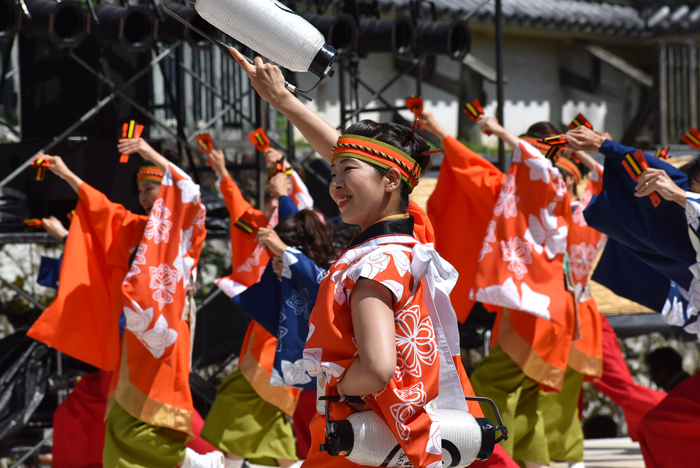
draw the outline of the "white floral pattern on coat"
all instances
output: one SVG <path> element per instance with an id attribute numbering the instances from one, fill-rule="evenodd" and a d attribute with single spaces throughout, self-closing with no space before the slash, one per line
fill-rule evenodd
<path id="1" fill-rule="evenodd" d="M 401 311 L 395 319 L 397 360 L 397 380 L 401 381 L 406 373 L 415 377 L 422 377 L 421 363 L 428 365 L 433 365 L 438 354 L 437 345 L 430 316 L 426 316 L 420 321 L 420 308 L 417 304 Z"/>
<path id="2" fill-rule="evenodd" d="M 571 245 L 569 261 L 571 270 L 577 281 L 579 281 L 587 276 L 590 272 L 598 250 L 593 244 L 583 243 Z"/>
<path id="3" fill-rule="evenodd" d="M 142 243 L 143 244 L 139 244 L 138 249 L 133 261 L 130 269 L 123 281 L 123 283 L 128 283 L 132 277 L 142 273 L 138 265 L 145 265 L 146 261 L 145 254 L 147 250 L 147 245 Z"/>
<path id="4" fill-rule="evenodd" d="M 170 328 L 164 315 L 160 315 L 152 329 L 148 330 L 148 327 L 152 321 L 153 317 L 153 308 L 148 308 L 144 310 L 134 301 L 132 301 L 133 310 L 128 307 L 124 306 L 124 312 L 126 319 L 126 328 L 134 334 L 156 359 L 160 358 L 163 354 L 166 348 L 172 345 L 177 339 L 177 331 Z"/>
<path id="5" fill-rule="evenodd" d="M 577 224 L 582 227 L 586 227 L 587 225 L 585 218 L 583 213 L 585 209 L 590 203 L 592 199 L 593 195 L 590 189 L 586 189 L 583 194 L 580 201 L 573 212 L 572 217 L 573 222 Z"/>
<path id="6" fill-rule="evenodd" d="M 558 219 L 556 215 L 552 214 L 546 209 L 540 208 L 540 220 L 533 215 L 529 215 L 528 222 L 528 228 L 525 235 L 525 239 L 530 242 L 537 253 L 541 255 L 543 248 L 550 260 L 558 254 L 566 252 L 568 230 L 568 226 L 558 226 Z"/>
<path id="7" fill-rule="evenodd" d="M 149 240 L 153 239 L 156 244 L 163 242 L 168 243 L 169 239 L 169 232 L 173 225 L 173 223 L 167 219 L 171 216 L 171 212 L 165 205 L 164 199 L 160 198 L 154 204 L 151 210 L 144 232 L 144 236 Z"/>
<path id="8" fill-rule="evenodd" d="M 187 255 L 192 245 L 191 240 L 193 233 L 193 225 L 187 230 L 181 230 L 181 241 L 178 248 L 178 254 L 173 264 L 174 267 L 177 272 L 177 281 L 183 280 L 183 286 L 185 287 L 189 286 L 192 269 L 194 268 L 194 259 L 193 259 Z"/>
<path id="9" fill-rule="evenodd" d="M 158 302 L 159 310 L 162 310 L 165 304 L 173 303 L 173 298 L 172 293 L 175 293 L 178 281 L 177 276 L 177 271 L 173 269 L 167 264 L 163 263 L 157 267 L 150 267 L 150 283 L 149 287 L 154 291 L 152 297 L 152 298 Z"/>
<path id="10" fill-rule="evenodd" d="M 411 431 L 409 427 L 405 425 L 406 421 L 416 414 L 416 408 L 423 408 L 426 404 L 427 395 L 424 390 L 423 383 L 419 382 L 404 390 L 394 388 L 394 392 L 404 403 L 398 403 L 390 406 L 390 412 L 395 420 L 397 432 L 400 438 L 405 441 L 409 440 Z"/>
<path id="11" fill-rule="evenodd" d="M 552 165 L 551 161 L 543 157 L 534 157 L 525 160 L 525 164 L 530 168 L 530 179 L 533 181 L 538 180 L 542 180 L 545 184 L 549 184 L 551 180 L 559 177 L 559 172 L 557 168 Z"/>
<path id="12" fill-rule="evenodd" d="M 177 182 L 177 186 L 181 191 L 181 200 L 183 204 L 188 203 L 198 204 L 200 199 L 200 191 L 199 186 L 194 183 L 191 179 L 187 178 L 188 179 L 183 179 Z"/>
<path id="13" fill-rule="evenodd" d="M 510 173 L 506 178 L 506 179 L 502 187 L 495 205 L 494 208 L 494 215 L 498 217 L 502 214 L 506 218 L 517 217 L 517 204 L 519 201 L 519 197 L 515 193 L 517 189 L 515 182 L 515 177 Z"/>
<path id="14" fill-rule="evenodd" d="M 306 320 L 310 318 L 311 311 L 309 307 L 310 300 L 309 294 L 307 289 L 302 288 L 299 290 L 293 290 L 291 297 L 287 299 L 286 303 L 289 307 L 293 309 L 296 315 L 299 316 L 303 315 Z"/>
<path id="15" fill-rule="evenodd" d="M 304 359 L 299 359 L 298 361 L 292 362 L 285 360 L 281 360 L 281 367 L 282 373 L 281 376 L 277 369 L 273 367 L 270 382 L 271 385 L 278 386 L 299 386 L 309 383 L 312 379 L 307 373 L 304 367 Z"/>
<path id="16" fill-rule="evenodd" d="M 512 271 L 518 280 L 521 280 L 528 271 L 526 265 L 532 263 L 532 255 L 531 257 L 532 245 L 516 236 L 506 241 L 500 241 L 500 247 L 502 251 L 502 257 L 503 261 L 508 262 L 508 270 Z"/>
<path id="17" fill-rule="evenodd" d="M 482 246 L 478 260 L 480 263 L 486 255 L 494 250 L 491 244 L 497 240 L 495 234 L 495 230 L 497 225 L 496 221 L 493 220 L 488 223 L 486 234 L 483 241 Z"/>

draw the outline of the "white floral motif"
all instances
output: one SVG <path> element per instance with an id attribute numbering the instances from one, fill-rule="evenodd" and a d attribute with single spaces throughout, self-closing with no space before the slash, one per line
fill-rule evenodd
<path id="1" fill-rule="evenodd" d="M 128 307 L 124 307 L 124 311 L 126 319 L 126 328 L 136 336 L 155 358 L 160 358 L 163 354 L 165 349 L 173 344 L 177 338 L 177 332 L 173 329 L 169 328 L 167 321 L 163 315 L 160 316 L 151 330 L 147 330 L 153 318 L 153 308 L 149 308 L 144 310 L 134 301 L 132 301 L 133 310 Z"/>
<path id="2" fill-rule="evenodd" d="M 421 321 L 419 305 L 415 305 L 402 311 L 395 319 L 397 358 L 397 366 L 400 370 L 398 381 L 402 380 L 404 373 L 416 377 L 422 377 L 421 363 L 428 365 L 434 364 L 437 356 L 437 347 L 432 324 L 429 316 L 424 317 Z"/>
<path id="3" fill-rule="evenodd" d="M 141 271 L 138 265 L 145 265 L 146 263 L 145 254 L 147 250 L 147 244 L 139 244 L 138 249 L 133 261 L 130 269 L 123 281 L 124 283 L 128 283 L 132 277 L 141 273 Z"/>
<path id="4" fill-rule="evenodd" d="M 570 254 L 569 258 L 571 270 L 577 281 L 579 281 L 588 275 L 591 269 L 597 253 L 596 247 L 592 244 L 588 244 L 585 242 L 581 242 L 583 243 L 571 245 Z"/>
<path id="5" fill-rule="evenodd" d="M 310 318 L 311 311 L 309 307 L 310 297 L 307 289 L 303 288 L 299 290 L 293 290 L 291 297 L 284 303 L 288 306 L 294 311 L 297 316 L 303 315 L 306 320 Z"/>
<path id="6" fill-rule="evenodd" d="M 553 167 L 551 161 L 542 157 L 525 159 L 525 163 L 530 169 L 530 178 L 532 181 L 541 180 L 548 185 L 553 178 L 557 178 L 559 176 L 559 172 L 557 168 Z"/>
<path id="7" fill-rule="evenodd" d="M 148 240 L 153 239 L 156 244 L 163 242 L 167 243 L 169 240 L 169 232 L 172 227 L 173 223 L 167 219 L 171 216 L 170 210 L 166 207 L 163 198 L 156 200 L 149 215 L 149 218 L 144 231 L 144 235 Z"/>
<path id="8" fill-rule="evenodd" d="M 260 262 L 260 257 L 263 252 L 263 248 L 259 245 L 257 245 L 250 257 L 241 265 L 235 271 L 239 273 L 242 272 L 253 272 L 253 266 L 258 266 Z"/>
<path id="9" fill-rule="evenodd" d="M 548 258 L 553 259 L 557 254 L 566 252 L 566 244 L 568 232 L 568 226 L 564 226 L 558 227 L 558 221 L 557 216 L 549 213 L 548 210 L 541 208 L 539 221 L 534 215 L 529 215 L 529 225 L 524 238 L 531 243 L 537 253 L 541 254 L 543 250 L 543 245 Z"/>
<path id="10" fill-rule="evenodd" d="M 281 364 L 282 376 L 275 367 L 273 367 L 270 382 L 271 385 L 280 386 L 297 386 L 306 384 L 311 382 L 311 378 L 304 369 L 304 359 L 300 359 L 292 363 L 292 362 L 285 360 L 281 360 Z"/>
<path id="11" fill-rule="evenodd" d="M 187 287 L 189 283 L 192 270 L 194 267 L 194 259 L 188 256 L 187 255 L 192 245 L 191 240 L 194 227 L 192 226 L 186 231 L 181 230 L 181 238 L 178 250 L 178 254 L 174 261 L 173 265 L 177 273 L 177 281 L 183 280 L 183 286 Z"/>
<path id="12" fill-rule="evenodd" d="M 425 409 L 431 421 L 429 438 L 426 447 L 426 452 L 431 454 L 438 455 L 442 455 L 442 442 L 439 421 L 436 415 L 432 409 L 430 405 L 426 405 Z M 441 467 L 441 461 L 440 464 Z"/>
<path id="13" fill-rule="evenodd" d="M 517 204 L 519 201 L 519 197 L 515 195 L 517 188 L 515 182 L 515 178 L 513 174 L 509 174 L 506 179 L 502 187 L 498 198 L 494 207 L 494 215 L 498 217 L 502 214 L 505 218 L 516 217 L 517 215 Z"/>
<path id="14" fill-rule="evenodd" d="M 183 204 L 188 203 L 192 203 L 194 204 L 199 203 L 200 195 L 200 191 L 198 186 L 191 179 L 187 178 L 178 181 L 177 186 L 181 191 L 181 201 Z"/>
<path id="15" fill-rule="evenodd" d="M 551 300 L 547 295 L 535 292 L 531 289 L 527 283 L 523 282 L 521 285 L 522 296 L 520 309 L 548 320 L 551 318 L 548 308 L 550 304 Z"/>
<path id="16" fill-rule="evenodd" d="M 403 403 L 398 403 L 390 406 L 390 412 L 395 419 L 396 427 L 399 437 L 403 440 L 409 440 L 411 429 L 404 423 L 416 413 L 415 408 L 420 408 L 425 406 L 427 397 L 423 387 L 423 383 L 420 382 L 404 390 L 394 389 L 394 392 Z"/>
<path id="17" fill-rule="evenodd" d="M 567 188 L 566 183 L 563 178 L 559 177 L 554 181 L 555 191 L 556 189 L 556 195 L 553 202 L 563 201 L 567 192 Z"/>
<path id="18" fill-rule="evenodd" d="M 593 195 L 591 191 L 588 189 L 586 189 L 580 201 L 577 205 L 572 215 L 573 222 L 583 227 L 587 226 L 583 212 L 588 205 L 589 205 Z"/>
<path id="19" fill-rule="evenodd" d="M 348 268 L 348 276 L 355 282 L 361 277 L 369 279 L 374 279 L 376 275 L 384 271 L 389 265 L 391 261 L 391 257 L 386 252 L 375 252 L 368 255 L 351 267 Z"/>
<path id="20" fill-rule="evenodd" d="M 699 196 L 695 194 L 689 194 L 686 199 L 686 216 L 688 224 L 691 228 L 697 231 L 700 226 L 700 204 Z"/>
<path id="21" fill-rule="evenodd" d="M 156 323 L 152 329 L 145 332 L 142 337 L 141 340 L 146 347 L 152 354 L 156 358 L 160 358 L 163 354 L 165 349 L 175 343 L 177 336 L 177 331 L 170 328 L 165 317 L 162 314 L 156 321 Z"/>
<path id="22" fill-rule="evenodd" d="M 485 256 L 487 254 L 493 251 L 493 246 L 492 248 L 491 243 L 496 241 L 495 231 L 497 222 L 493 220 L 488 223 L 486 234 L 484 238 L 478 261 L 481 262 Z"/>
<path id="23" fill-rule="evenodd" d="M 395 302 L 398 303 L 403 296 L 404 290 L 404 285 L 396 281 L 387 279 L 382 281 L 381 280 L 381 284 L 390 290 L 395 298 Z"/>
<path id="24" fill-rule="evenodd" d="M 200 229 L 204 229 L 205 227 L 206 215 L 206 207 L 202 206 L 193 220 L 193 225 L 195 225 Z"/>
<path id="25" fill-rule="evenodd" d="M 177 271 L 170 268 L 170 266 L 164 263 L 156 267 L 150 267 L 150 288 L 154 290 L 152 298 L 158 302 L 159 310 L 162 310 L 165 304 L 173 303 L 174 301 L 171 293 L 175 293 L 178 281 L 177 276 Z"/>
<path id="26" fill-rule="evenodd" d="M 516 236 L 506 241 L 500 241 L 500 247 L 502 251 L 502 257 L 503 261 L 508 262 L 508 270 L 512 271 L 518 280 L 521 280 L 528 271 L 526 264 L 532 264 L 532 259 L 531 255 L 532 249 L 532 245 Z"/>
<path id="27" fill-rule="evenodd" d="M 474 299 L 477 301 L 488 304 L 498 305 L 514 309 L 519 309 L 520 305 L 520 295 L 517 287 L 512 278 L 508 277 L 503 285 L 494 285 L 479 289 Z"/>

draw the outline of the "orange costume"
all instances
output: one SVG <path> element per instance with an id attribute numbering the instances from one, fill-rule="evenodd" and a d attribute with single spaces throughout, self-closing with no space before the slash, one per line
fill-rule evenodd
<path id="1" fill-rule="evenodd" d="M 236 296 L 252 285 L 258 282 L 268 263 L 269 257 L 264 248 L 257 243 L 254 236 L 245 233 L 234 226 L 235 221 L 247 211 L 259 225 L 271 228 L 277 224 L 277 210 L 269 221 L 263 212 L 252 207 L 243 196 L 239 188 L 229 176 L 220 181 L 220 188 L 230 216 L 230 227 L 233 274 L 217 280 L 217 285 L 230 297 Z M 296 407 L 300 390 L 296 388 L 271 386 L 270 381 L 277 343 L 277 339 L 256 322 L 251 321 L 244 340 L 239 358 L 239 368 L 248 382 L 264 400 L 278 407 L 287 415 L 293 415 Z"/>
<path id="2" fill-rule="evenodd" d="M 442 467 L 442 447 L 440 441 L 440 425 L 429 402 L 434 402 L 437 408 L 469 410 L 463 396 L 473 394 L 461 364 L 456 317 L 448 296 L 457 281 L 457 271 L 439 256 L 432 246 L 421 242 L 432 242 L 432 227 L 426 215 L 414 204 L 410 204 L 407 214 L 392 216 L 377 222 L 359 234 L 331 267 L 321 284 L 316 305 L 312 311 L 304 357 L 307 373 L 317 378 L 318 397 L 338 395 L 337 386 L 357 356 L 350 301 L 352 290 L 357 281 L 362 278 L 378 282 L 392 293 L 396 341 L 396 369 L 393 377 L 383 389 L 362 398 L 386 424 L 414 467 Z M 410 191 L 418 182 L 420 167 L 407 154 L 384 142 L 356 135 L 342 135 L 334 149 L 333 158 L 351 157 L 385 168 L 398 168 Z M 332 456 L 316 448 L 325 441 L 325 416 L 327 411 L 331 420 L 344 419 L 354 411 L 347 403 L 338 403 L 328 406 L 321 399 L 317 403 L 317 413 L 311 423 L 312 449 L 304 466 L 356 466 L 346 459 Z"/>
<path id="3" fill-rule="evenodd" d="M 435 248 L 443 257 L 459 271 L 459 278 L 456 286 L 451 295 L 451 300 L 459 321 L 464 323 L 475 302 L 469 298 L 469 291 L 473 283 L 484 238 L 493 213 L 493 209 L 506 176 L 499 169 L 449 135 L 443 141 L 444 157 L 436 187 L 427 204 L 427 210 L 436 233 Z M 459 213 L 468 213 L 468 216 L 455 216 Z"/>
<path id="4" fill-rule="evenodd" d="M 577 304 L 578 322 L 581 339 L 572 342 L 569 357 L 568 366 L 590 378 L 602 377 L 603 367 L 602 332 L 601 318 L 595 300 L 590 292 L 588 282 L 596 257 L 604 246 L 608 237 L 598 231 L 591 228 L 586 223 L 583 212 L 590 202 L 593 196 L 597 196 L 602 191 L 603 177 L 603 168 L 596 163 L 596 168 L 590 175 L 590 179 L 580 201 L 572 203 L 573 216 L 569 234 L 569 253 L 570 277 L 573 281 L 574 295 Z"/>
<path id="5" fill-rule="evenodd" d="M 194 436 L 192 399 L 189 386 L 191 332 L 190 327 L 194 320 L 194 302 L 187 296 L 194 286 L 193 275 L 206 233 L 204 225 L 206 210 L 200 202 L 199 187 L 177 167 L 170 165 L 166 171 L 156 200 L 148 218 L 130 213 L 84 183 L 79 188 L 79 201 L 66 246 L 67 253 L 57 298 L 40 318 L 30 332 L 34 338 L 43 341 L 72 356 L 106 370 L 115 370 L 111 386 L 108 408 L 105 466 L 115 466 L 123 460 L 130 464 L 138 459 L 128 449 L 130 436 L 139 437 L 120 426 L 115 434 L 111 407 L 118 407 L 118 413 L 156 428 L 174 431 L 174 458 L 184 457 L 184 441 Z M 126 315 L 126 324 L 120 352 L 119 335 L 119 316 Z M 130 248 L 135 254 L 129 270 L 128 263 Z M 104 310 L 106 302 L 110 307 L 108 313 L 96 313 Z"/>

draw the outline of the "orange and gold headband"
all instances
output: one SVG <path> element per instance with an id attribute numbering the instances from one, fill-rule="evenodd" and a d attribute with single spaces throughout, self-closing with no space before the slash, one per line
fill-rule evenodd
<path id="1" fill-rule="evenodd" d="M 571 174 L 574 178 L 577 184 L 581 181 L 582 177 L 581 171 L 578 167 L 573 161 L 568 158 L 562 156 L 558 158 L 554 166 Z"/>
<path id="2" fill-rule="evenodd" d="M 382 167 L 386 169 L 397 168 L 400 172 L 403 180 L 407 183 L 410 192 L 418 184 L 418 180 L 420 176 L 420 167 L 415 160 L 402 151 L 395 147 L 386 143 L 373 139 L 357 135 L 347 134 L 340 136 L 333 150 L 332 160 L 342 157 L 352 157 L 374 165 Z"/>
<path id="3" fill-rule="evenodd" d="M 164 172 L 156 166 L 149 165 L 145 166 L 141 166 L 137 174 L 137 181 L 150 181 L 154 182 L 161 183 L 164 177 Z"/>

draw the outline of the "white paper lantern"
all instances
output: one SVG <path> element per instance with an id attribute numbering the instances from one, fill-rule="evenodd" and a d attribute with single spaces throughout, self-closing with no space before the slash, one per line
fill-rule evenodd
<path id="1" fill-rule="evenodd" d="M 276 0 L 196 0 L 195 8 L 202 18 L 233 38 L 283 67 L 295 72 L 309 72 L 319 77 L 323 77 L 335 59 L 337 50 L 326 44 L 323 35 L 303 18 Z"/>
<path id="2" fill-rule="evenodd" d="M 365 411 L 352 414 L 346 419 L 351 423 L 353 432 L 352 449 L 348 451 L 347 458 L 351 462 L 367 466 L 381 466 L 392 467 L 407 466 L 408 459 L 391 431 L 384 421 L 373 411 Z M 442 441 L 443 467 L 465 467 L 474 462 L 482 447 L 482 429 L 479 423 L 470 413 L 457 410 L 438 409 L 434 411 L 439 421 Z M 484 441 L 488 445 L 494 441 Z"/>

